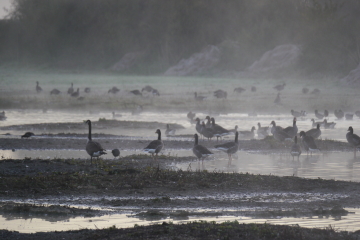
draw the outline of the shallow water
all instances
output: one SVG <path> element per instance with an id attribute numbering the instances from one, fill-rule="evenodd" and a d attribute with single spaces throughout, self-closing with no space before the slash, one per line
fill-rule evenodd
<path id="1" fill-rule="evenodd" d="M 175 158 L 168 160 L 170 165 L 173 169 L 192 170 L 202 170 L 228 172 L 236 172 L 267 175 L 288 176 L 295 176 L 307 178 L 317 178 L 360 182 L 360 156 L 354 159 L 352 152 L 338 152 L 318 153 L 311 155 L 304 154 L 300 156 L 299 161 L 295 157 L 294 161 L 290 153 L 265 154 L 254 152 L 250 152 L 240 151 L 234 155 L 231 165 L 228 167 L 228 158 L 226 154 L 215 149 L 210 149 L 215 153 L 213 157 L 208 157 L 203 164 L 199 163 L 194 156 L 191 149 L 168 149 L 162 151 L 162 154 Z M 27 158 L 38 159 L 65 159 L 70 158 L 87 160 L 88 156 L 85 150 L 38 150 L 34 151 L 28 150 L 16 150 L 14 153 L 10 150 L 0 150 L 0 159 L 22 159 Z M 137 154 L 145 154 L 141 149 L 136 150 L 121 150 L 121 157 Z M 194 161 L 186 162 L 176 162 L 175 157 L 189 157 Z M 106 155 L 102 155 L 103 160 L 114 159 L 110 152 Z"/>
<path id="2" fill-rule="evenodd" d="M 81 122 L 87 119 L 96 121 L 100 118 L 113 119 L 111 112 L 98 112 L 94 113 L 84 112 L 72 112 L 49 110 L 45 114 L 40 110 L 21 110 L 14 109 L 6 111 L 7 120 L 0 122 L 0 127 L 5 126 L 27 124 L 53 123 L 68 122 Z M 247 113 L 238 113 L 215 115 L 216 123 L 228 129 L 233 129 L 237 124 L 240 130 L 250 130 L 253 125 L 257 128 L 257 123 L 260 122 L 262 126 L 269 126 L 271 121 L 275 120 L 276 124 L 283 127 L 292 126 L 292 121 L 293 117 L 289 114 L 273 115 L 259 115 L 255 117 L 249 117 Z M 123 116 L 115 118 L 118 120 L 129 121 L 154 121 L 166 123 L 175 123 L 183 125 L 185 129 L 177 130 L 176 134 L 196 134 L 195 125 L 190 124 L 185 113 L 157 112 L 159 113 L 149 112 L 144 112 L 139 115 L 133 115 L 129 112 L 119 112 Z M 349 126 L 353 126 L 355 133 L 360 129 L 360 120 L 355 115 L 353 120 L 337 120 L 332 113 L 332 117 L 328 118 L 328 122 L 337 122 L 335 129 L 322 129 L 322 139 L 332 139 L 342 141 L 346 141 L 345 136 Z M 154 137 L 154 129 L 119 129 L 119 131 L 112 129 L 95 130 L 101 133 L 131 136 L 135 137 L 137 136 Z M 314 114 L 308 114 L 306 118 L 299 118 L 297 124 L 299 131 L 303 130 L 306 131 L 312 128 L 311 118 L 315 118 Z M 87 133 L 86 127 L 84 130 L 74 130 L 69 127 L 68 129 L 63 129 L 63 133 Z M 50 133 L 56 133 L 45 128 L 40 131 L 34 131 L 35 134 Z M 210 113 L 197 113 L 197 117 L 203 120 Z M 6 131 L 18 136 L 24 132 Z"/>
<path id="3" fill-rule="evenodd" d="M 360 209 L 351 208 L 346 210 L 352 213 L 345 216 L 329 216 L 325 217 L 321 216 L 303 217 L 300 218 L 275 216 L 271 218 L 256 218 L 244 216 L 235 216 L 229 215 L 215 216 L 198 216 L 194 215 L 180 218 L 166 216 L 155 219 L 151 219 L 135 216 L 135 212 L 131 212 L 127 211 L 121 214 L 115 214 L 96 217 L 77 217 L 66 219 L 53 217 L 45 219 L 37 216 L 22 217 L 20 216 L 13 217 L 8 215 L 6 216 L 0 215 L 0 227 L 13 231 L 18 231 L 24 233 L 28 233 L 54 231 L 62 231 L 82 229 L 100 229 L 115 226 L 118 228 L 127 228 L 132 227 L 136 224 L 141 225 L 161 224 L 163 222 L 183 223 L 200 220 L 220 222 L 237 220 L 240 223 L 263 223 L 284 225 L 299 225 L 300 227 L 315 228 L 326 228 L 330 226 L 334 229 L 338 230 L 355 231 L 360 228 Z"/>

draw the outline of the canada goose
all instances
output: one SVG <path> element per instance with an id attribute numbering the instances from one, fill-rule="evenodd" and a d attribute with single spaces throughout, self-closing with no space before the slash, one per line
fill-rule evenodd
<path id="1" fill-rule="evenodd" d="M 225 129 L 219 125 L 215 123 L 215 119 L 213 118 L 211 118 L 211 127 L 214 132 L 214 136 L 218 137 L 217 138 L 217 142 L 219 137 L 220 137 L 220 138 L 224 136 L 228 135 L 231 133 L 226 129 Z"/>
<path id="2" fill-rule="evenodd" d="M 323 119 L 324 118 L 324 114 L 319 113 L 318 110 L 315 110 L 315 114 L 316 118 L 321 119 Z"/>
<path id="3" fill-rule="evenodd" d="M 195 121 L 196 121 L 196 125 L 195 128 L 197 132 L 201 135 L 202 135 L 202 127 L 200 123 L 200 119 L 198 118 L 196 118 Z"/>
<path id="4" fill-rule="evenodd" d="M 210 116 L 206 116 L 205 119 L 207 119 L 206 126 L 207 128 L 211 128 L 212 124 L 211 125 L 211 120 Z"/>
<path id="5" fill-rule="evenodd" d="M 245 91 L 247 90 L 241 87 L 238 87 L 234 89 L 234 93 L 235 92 L 239 94 L 240 94 Z"/>
<path id="6" fill-rule="evenodd" d="M 112 112 L 113 119 L 115 119 L 117 117 L 122 117 L 122 114 L 117 114 L 114 112 Z"/>
<path id="7" fill-rule="evenodd" d="M 335 109 L 334 114 L 338 119 L 342 119 L 344 116 L 345 115 L 343 111 L 341 110 L 336 110 Z"/>
<path id="8" fill-rule="evenodd" d="M 119 89 L 118 88 L 114 86 L 115 87 L 113 87 L 107 92 L 110 93 L 115 94 L 121 90 Z"/>
<path id="9" fill-rule="evenodd" d="M 56 88 L 54 89 L 50 92 L 50 95 L 54 95 L 52 94 L 57 95 L 61 93 L 58 89 L 57 89 Z"/>
<path id="10" fill-rule="evenodd" d="M 360 118 L 360 111 L 356 111 L 355 114 L 356 116 Z"/>
<path id="11" fill-rule="evenodd" d="M 207 97 L 202 96 L 198 96 L 196 91 L 194 94 L 194 99 L 197 101 L 202 101 Z"/>
<path id="12" fill-rule="evenodd" d="M 280 84 L 273 87 L 274 89 L 278 91 L 282 91 L 286 85 L 286 83 L 282 83 L 284 84 Z"/>
<path id="13" fill-rule="evenodd" d="M 309 94 L 313 94 L 316 95 L 320 94 L 320 90 L 317 88 L 313 89 L 313 91 Z"/>
<path id="14" fill-rule="evenodd" d="M 169 123 L 168 125 L 167 123 L 167 127 L 165 133 L 165 134 L 167 137 L 170 136 L 174 136 L 176 131 L 176 129 L 170 129 Z"/>
<path id="15" fill-rule="evenodd" d="M 315 122 L 315 121 L 312 117 L 311 122 L 312 120 L 312 127 L 317 127 L 317 125 L 323 126 L 324 122 Z"/>
<path id="16" fill-rule="evenodd" d="M 252 86 L 251 89 L 252 92 L 256 92 L 257 90 L 258 89 L 254 86 Z"/>
<path id="17" fill-rule="evenodd" d="M 294 118 L 293 121 L 293 125 L 292 127 L 290 126 L 284 129 L 283 130 L 292 138 L 297 135 L 298 129 L 297 125 L 296 124 L 296 118 Z"/>
<path id="18" fill-rule="evenodd" d="M 238 131 L 239 134 L 241 138 L 252 139 L 255 137 L 255 127 L 253 126 L 250 131 Z"/>
<path id="19" fill-rule="evenodd" d="M 275 139 L 282 142 L 286 140 L 290 140 L 292 139 L 281 127 L 277 126 L 276 127 L 275 121 L 272 121 L 271 123 L 273 126 L 271 130 L 272 133 Z"/>
<path id="20" fill-rule="evenodd" d="M 284 129 L 280 126 L 276 126 L 275 120 L 274 122 L 273 120 L 270 124 L 272 125 L 271 129 L 271 133 L 274 134 L 276 130 L 276 129 L 281 130 L 282 130 Z"/>
<path id="21" fill-rule="evenodd" d="M 327 122 L 327 121 L 325 118 L 323 123 L 325 124 L 323 124 L 325 129 L 334 129 L 334 128 L 336 124 L 335 122 Z"/>
<path id="22" fill-rule="evenodd" d="M 229 167 L 231 164 L 232 158 L 232 154 L 235 154 L 238 150 L 239 146 L 238 141 L 238 133 L 236 130 L 235 135 L 235 141 L 233 142 L 228 142 L 218 145 L 213 146 L 217 149 L 222 151 L 228 154 L 229 160 Z"/>
<path id="23" fill-rule="evenodd" d="M 355 114 L 346 113 L 345 115 L 345 119 L 348 120 L 353 120 L 353 115 Z"/>
<path id="24" fill-rule="evenodd" d="M 212 129 L 210 128 L 206 128 L 205 124 L 203 121 L 201 127 L 201 134 L 210 141 L 211 139 L 214 135 L 214 133 Z"/>
<path id="25" fill-rule="evenodd" d="M 217 98 L 222 99 L 220 98 L 226 99 L 227 97 L 227 92 L 220 89 L 215 91 L 214 92 L 214 96 Z"/>
<path id="26" fill-rule="evenodd" d="M 312 152 L 319 151 L 318 147 L 317 147 L 313 137 L 311 136 L 307 136 L 305 132 L 303 131 L 300 132 L 300 136 L 302 139 L 302 143 L 304 148 L 307 152 L 308 155 L 309 150 L 312 155 Z"/>
<path id="27" fill-rule="evenodd" d="M 261 127 L 261 126 L 260 122 L 257 123 L 258 127 L 257 131 L 258 137 L 265 137 L 269 135 L 269 129 L 268 125 L 267 127 Z"/>
<path id="28" fill-rule="evenodd" d="M 39 82 L 37 80 L 36 82 L 36 92 L 38 93 L 42 92 L 42 88 L 39 86 Z"/>
<path id="29" fill-rule="evenodd" d="M 280 104 L 281 102 L 280 93 L 278 93 L 276 99 L 274 101 L 275 104 Z"/>
<path id="30" fill-rule="evenodd" d="M 296 117 L 300 117 L 304 115 L 301 115 L 304 113 L 296 111 L 295 112 L 292 108 L 291 112 L 292 116 Z"/>
<path id="31" fill-rule="evenodd" d="M 193 149 L 192 149 L 194 154 L 198 159 L 203 161 L 205 158 L 211 155 L 213 155 L 213 153 L 207 149 L 207 148 L 203 146 L 198 144 L 198 136 L 199 135 L 195 134 L 194 135 L 195 140 Z"/>
<path id="32" fill-rule="evenodd" d="M 353 128 L 350 126 L 347 131 L 349 132 L 346 134 L 346 138 L 349 144 L 350 143 L 354 148 L 354 158 L 356 158 L 356 148 L 360 147 L 360 137 L 357 135 L 353 133 Z"/>
<path id="33" fill-rule="evenodd" d="M 86 87 L 84 90 L 85 93 L 90 93 L 91 92 L 91 88 L 90 87 Z"/>
<path id="34" fill-rule="evenodd" d="M 320 124 L 317 124 L 317 128 L 315 128 L 311 129 L 306 132 L 306 135 L 309 136 L 313 137 L 315 139 L 319 137 L 321 135 Z"/>
<path id="35" fill-rule="evenodd" d="M 304 94 L 307 94 L 309 91 L 309 89 L 305 87 L 302 89 L 302 93 Z"/>
<path id="36" fill-rule="evenodd" d="M 193 120 L 196 115 L 194 112 L 193 114 L 191 110 L 187 115 L 187 118 L 191 120 Z"/>
<path id="37" fill-rule="evenodd" d="M 67 93 L 70 94 L 72 94 L 74 92 L 73 83 L 71 83 L 71 87 L 69 88 L 68 89 Z"/>
<path id="38" fill-rule="evenodd" d="M 26 138 L 28 138 L 35 135 L 33 132 L 26 132 L 25 134 L 21 136 L 21 139 Z"/>
<path id="39" fill-rule="evenodd" d="M 91 165 L 92 163 L 92 159 L 93 157 L 97 157 L 97 158 L 101 156 L 101 155 L 108 154 L 104 151 L 106 151 L 98 142 L 92 141 L 91 130 L 91 121 L 87 119 L 86 124 L 88 124 L 88 138 L 86 146 L 86 152 L 90 155 L 91 159 Z"/>
<path id="40" fill-rule="evenodd" d="M 155 89 L 151 87 L 152 86 L 147 85 L 143 88 L 142 89 L 142 93 L 144 91 L 151 92 Z"/>
<path id="41" fill-rule="evenodd" d="M 144 148 L 144 151 L 148 153 L 151 153 L 153 160 L 154 158 L 154 154 L 156 154 L 155 157 L 156 162 L 157 160 L 158 154 L 162 149 L 164 145 L 161 139 L 161 133 L 160 129 L 157 129 L 155 133 L 159 134 L 158 135 L 158 139 L 151 142 L 150 142 L 148 146 Z"/>
<path id="42" fill-rule="evenodd" d="M 129 92 L 137 96 L 142 96 L 142 93 L 138 90 L 133 90 Z"/>
<path id="43" fill-rule="evenodd" d="M 117 149 L 113 149 L 112 152 L 112 153 L 114 157 L 114 159 L 119 156 L 120 156 L 120 150 L 116 148 Z"/>
<path id="44" fill-rule="evenodd" d="M 79 97 L 79 88 L 77 88 L 77 91 L 72 93 L 71 96 L 72 97 L 77 97 L 75 98 Z"/>
<path id="45" fill-rule="evenodd" d="M 293 158 L 294 161 L 294 157 L 297 156 L 299 161 L 299 157 L 301 154 L 301 150 L 300 145 L 297 144 L 297 136 L 295 136 L 294 139 L 294 143 L 291 148 L 291 151 L 290 152 Z"/>

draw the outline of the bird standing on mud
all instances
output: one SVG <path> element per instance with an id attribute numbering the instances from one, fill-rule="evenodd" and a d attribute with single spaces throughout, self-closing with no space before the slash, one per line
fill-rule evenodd
<path id="1" fill-rule="evenodd" d="M 35 135 L 34 133 L 30 132 L 26 132 L 25 134 L 21 136 L 21 139 L 26 138 L 28 138 Z"/>
<path id="2" fill-rule="evenodd" d="M 112 152 L 112 153 L 114 157 L 114 159 L 119 156 L 120 156 L 120 150 L 116 148 L 117 149 L 113 149 Z"/>
<path id="3" fill-rule="evenodd" d="M 39 86 L 39 82 L 37 80 L 36 82 L 36 92 L 38 93 L 42 92 L 42 88 Z"/>
<path id="4" fill-rule="evenodd" d="M 159 134 L 158 135 L 158 139 L 157 140 L 153 140 L 148 146 L 144 148 L 144 151 L 148 153 L 151 153 L 153 160 L 154 158 L 154 154 L 156 154 L 155 157 L 155 161 L 157 161 L 158 154 L 162 149 L 164 145 L 161 139 L 161 133 L 160 129 L 157 129 L 155 133 Z"/>
<path id="5" fill-rule="evenodd" d="M 300 136 L 302 139 L 302 143 L 304 148 L 307 152 L 307 155 L 310 150 L 310 153 L 317 151 L 317 152 L 320 151 L 315 142 L 313 137 L 309 136 L 308 137 L 304 131 L 302 131 L 300 132 Z"/>
<path id="6" fill-rule="evenodd" d="M 235 141 L 233 142 L 227 142 L 223 144 L 213 146 L 215 147 L 215 148 L 224 152 L 228 154 L 229 159 L 228 166 L 230 166 L 232 161 L 232 154 L 235 154 L 238 150 L 239 146 L 238 141 L 238 136 L 239 134 L 236 130 L 235 135 Z"/>
<path id="7" fill-rule="evenodd" d="M 86 146 L 86 152 L 90 155 L 91 159 L 91 165 L 92 163 L 92 159 L 93 157 L 97 157 L 97 158 L 101 156 L 101 155 L 108 154 L 104 151 L 106 151 L 98 142 L 92 141 L 91 130 L 91 121 L 87 119 L 86 124 L 88 124 L 88 130 L 89 128 L 88 135 L 88 140 Z"/>
<path id="8" fill-rule="evenodd" d="M 195 140 L 193 149 L 192 149 L 194 154 L 199 160 L 200 161 L 201 159 L 203 164 L 203 160 L 208 156 L 212 155 L 213 153 L 207 149 L 207 148 L 203 146 L 198 144 L 198 136 L 199 135 L 195 134 L 194 135 Z"/>

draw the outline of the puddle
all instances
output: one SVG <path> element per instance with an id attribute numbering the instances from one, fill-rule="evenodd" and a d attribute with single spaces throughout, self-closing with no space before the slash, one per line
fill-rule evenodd
<path id="1" fill-rule="evenodd" d="M 125 228 L 134 227 L 135 224 L 140 225 L 160 224 L 165 221 L 170 221 L 177 224 L 200 220 L 209 221 L 214 221 L 218 223 L 237 220 L 240 223 L 263 223 L 285 225 L 299 225 L 300 227 L 315 228 L 325 228 L 331 225 L 335 230 L 357 231 L 360 227 L 360 209 L 351 208 L 346 210 L 350 212 L 347 216 L 318 216 L 295 218 L 297 217 L 289 217 L 275 216 L 271 218 L 260 218 L 241 216 L 241 212 L 238 216 L 231 215 L 213 216 L 215 214 L 209 214 L 210 216 L 197 215 L 193 213 L 189 216 L 178 217 L 165 214 L 152 219 L 135 215 L 138 212 L 126 212 L 119 214 L 115 214 L 93 217 L 77 217 L 66 219 L 67 220 L 53 218 L 47 220 L 34 216 L 23 218 L 18 215 L 13 217 L 11 214 L 4 215 L 0 215 L 0 225 L 2 229 L 6 229 L 12 231 L 18 231 L 22 233 L 46 232 L 51 231 L 62 231 L 84 229 L 98 229 L 107 228 L 115 225 L 118 228 Z"/>
<path id="2" fill-rule="evenodd" d="M 39 110 L 27 110 L 25 111 L 14 109 L 6 111 L 7 121 L 0 121 L 0 127 L 12 125 L 48 123 L 73 122 L 81 122 L 87 119 L 96 121 L 100 118 L 113 119 L 111 112 L 98 112 L 94 114 L 87 112 L 72 112 L 49 110 L 46 114 Z M 264 126 L 268 126 L 272 120 L 276 121 L 277 125 L 285 127 L 292 126 L 292 117 L 289 111 L 289 114 L 275 115 L 259 115 L 255 117 L 249 117 L 247 113 L 235 113 L 215 116 L 216 122 L 222 126 L 229 129 L 233 129 L 235 125 L 238 125 L 240 130 L 250 130 L 252 126 L 257 127 L 258 121 Z M 195 125 L 190 124 L 185 113 L 177 113 L 161 112 L 157 113 L 149 112 L 145 112 L 138 115 L 133 115 L 129 112 L 119 112 L 122 116 L 115 119 L 125 121 L 154 121 L 166 123 L 175 123 L 183 125 L 186 129 L 177 130 L 176 134 L 195 134 Z M 322 129 L 322 139 L 333 139 L 341 141 L 346 141 L 345 136 L 350 125 L 354 127 L 356 134 L 356 129 L 360 129 L 360 122 L 358 118 L 354 118 L 354 120 L 336 120 L 332 113 L 327 122 L 336 122 L 336 129 Z M 118 135 L 152 137 L 154 136 L 154 130 L 150 129 L 102 129 L 97 133 L 113 134 Z M 312 128 L 311 118 L 314 118 L 314 114 L 308 114 L 307 118 L 298 119 L 297 124 L 299 131 L 304 130 L 308 130 Z M 87 133 L 82 130 L 74 130 L 75 129 L 63 129 L 63 133 Z M 50 133 L 59 133 L 59 131 L 53 132 L 46 129 L 39 131 L 34 131 L 35 134 Z M 24 132 L 6 131 L 19 137 Z M 199 118 L 204 119 L 208 113 L 196 113 Z M 0 137 L 4 137 L 2 134 Z"/>

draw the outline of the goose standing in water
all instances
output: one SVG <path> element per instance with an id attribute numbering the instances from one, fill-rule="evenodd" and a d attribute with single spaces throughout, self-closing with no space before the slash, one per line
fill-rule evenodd
<path id="1" fill-rule="evenodd" d="M 230 166 L 232 161 L 232 154 L 235 154 L 238 150 L 239 146 L 238 141 L 238 133 L 236 130 L 235 135 L 235 141 L 233 142 L 227 142 L 223 144 L 213 146 L 215 147 L 215 148 L 224 152 L 228 154 L 229 160 L 228 166 Z"/>
<path id="2" fill-rule="evenodd" d="M 272 125 L 271 129 L 271 133 L 274 134 L 276 130 L 282 130 L 284 129 L 280 126 L 276 126 L 275 120 L 274 122 L 273 120 L 270 124 Z"/>
<path id="3" fill-rule="evenodd" d="M 319 137 L 321 135 L 320 124 L 317 124 L 317 128 L 311 129 L 306 132 L 306 136 L 310 136 L 314 138 L 315 139 Z"/>
<path id="4" fill-rule="evenodd" d="M 346 134 L 346 138 L 349 144 L 350 143 L 354 148 L 354 158 L 356 158 L 356 148 L 360 147 L 360 137 L 357 135 L 353 133 L 353 128 L 350 126 L 348 129 L 348 133 Z"/>
<path id="5" fill-rule="evenodd" d="M 326 118 L 325 120 L 324 118 L 323 124 L 325 129 L 334 129 L 334 128 L 336 124 L 335 122 L 327 122 Z"/>
<path id="6" fill-rule="evenodd" d="M 298 129 L 298 128 L 296 124 L 296 118 L 294 118 L 293 121 L 293 125 L 292 127 L 288 127 L 284 129 L 283 130 L 292 138 L 297 135 Z"/>
<path id="7" fill-rule="evenodd" d="M 75 98 L 79 97 L 79 88 L 77 88 L 77 91 L 72 93 L 71 96 L 72 97 L 77 97 Z"/>
<path id="8" fill-rule="evenodd" d="M 207 149 L 207 148 L 203 146 L 198 144 L 198 135 L 196 134 L 194 134 L 195 141 L 193 149 L 192 148 L 194 155 L 200 160 L 198 161 L 202 160 L 202 164 L 205 158 L 211 155 L 213 155 L 213 153 Z"/>
<path id="9" fill-rule="evenodd" d="M 255 133 L 254 130 L 255 132 L 255 127 L 253 126 L 250 131 L 239 131 L 239 135 L 243 138 L 249 139 L 253 139 L 255 137 Z"/>
<path id="10" fill-rule="evenodd" d="M 74 83 L 71 83 L 71 87 L 69 88 L 68 89 L 67 93 L 71 95 L 74 91 L 73 84 Z"/>
<path id="11" fill-rule="evenodd" d="M 90 155 L 91 159 L 91 165 L 92 163 L 92 158 L 95 157 L 100 157 L 101 155 L 108 154 L 104 151 L 106 151 L 101 145 L 101 144 L 92 140 L 91 127 L 91 121 L 87 119 L 86 124 L 88 124 L 88 138 L 86 146 L 86 152 Z"/>
<path id="12" fill-rule="evenodd" d="M 293 158 L 294 161 L 294 157 L 297 156 L 299 161 L 299 157 L 301 154 L 301 149 L 299 144 L 297 144 L 297 136 L 295 136 L 294 139 L 294 143 L 291 148 L 291 151 L 290 152 Z"/>
<path id="13" fill-rule="evenodd" d="M 161 139 L 161 133 L 160 129 L 157 129 L 155 133 L 159 134 L 158 135 L 158 139 L 151 142 L 150 142 L 148 146 L 144 148 L 144 151 L 152 154 L 152 158 L 154 159 L 154 154 L 156 154 L 155 157 L 155 161 L 157 161 L 158 154 L 162 149 L 164 145 Z"/>
<path id="14" fill-rule="evenodd" d="M 214 134 L 214 136 L 218 137 L 217 138 L 217 142 L 219 137 L 221 138 L 222 137 L 230 134 L 230 132 L 226 129 L 215 123 L 215 119 L 213 118 L 211 118 L 211 129 L 213 130 Z"/>
<path id="15" fill-rule="evenodd" d="M 312 127 L 317 127 L 317 125 L 323 126 L 324 122 L 315 122 L 315 120 L 313 119 L 311 119 L 312 123 Z"/>
<path id="16" fill-rule="evenodd" d="M 204 137 L 208 139 L 209 142 L 214 135 L 214 133 L 212 129 L 210 128 L 206 128 L 205 124 L 203 121 L 201 127 L 201 132 Z"/>
<path id="17" fill-rule="evenodd" d="M 302 131 L 300 132 L 300 136 L 302 139 L 302 143 L 304 147 L 304 148 L 307 152 L 308 155 L 309 150 L 311 154 L 316 151 L 320 151 L 317 146 L 315 142 L 313 137 L 309 136 L 308 137 L 304 131 Z"/>
<path id="18" fill-rule="evenodd" d="M 112 153 L 114 157 L 115 160 L 115 158 L 120 156 L 120 150 L 116 148 L 117 149 L 113 149 L 112 152 Z"/>
<path id="19" fill-rule="evenodd" d="M 129 92 L 137 96 L 142 96 L 142 93 L 138 90 L 133 90 Z"/>
<path id="20" fill-rule="evenodd" d="M 165 134 L 167 137 L 172 136 L 174 136 L 176 131 L 176 129 L 170 129 L 170 125 L 168 124 L 167 123 L 167 128 L 165 132 Z"/>
<path id="21" fill-rule="evenodd" d="M 25 134 L 21 136 L 21 139 L 26 138 L 28 138 L 35 135 L 33 132 L 26 132 Z"/>
<path id="22" fill-rule="evenodd" d="M 42 92 L 42 88 L 39 86 L 39 82 L 37 80 L 36 82 L 36 92 L 38 93 Z"/>
<path id="23" fill-rule="evenodd" d="M 114 86 L 115 87 L 113 87 L 107 92 L 110 93 L 115 94 L 121 90 L 119 89 L 118 88 Z"/>
<path id="24" fill-rule="evenodd" d="M 214 96 L 217 98 L 222 99 L 220 98 L 226 99 L 227 97 L 227 92 L 223 90 L 219 89 L 219 90 L 214 91 Z"/>
<path id="25" fill-rule="evenodd" d="M 286 140 L 290 140 L 292 139 L 281 127 L 277 126 L 276 127 L 275 121 L 273 121 L 270 123 L 274 126 L 271 129 L 271 131 L 275 139 L 282 142 Z"/>
<path id="26" fill-rule="evenodd" d="M 192 121 L 196 115 L 194 112 L 193 114 L 191 110 L 187 115 L 187 118 L 191 120 Z"/>

